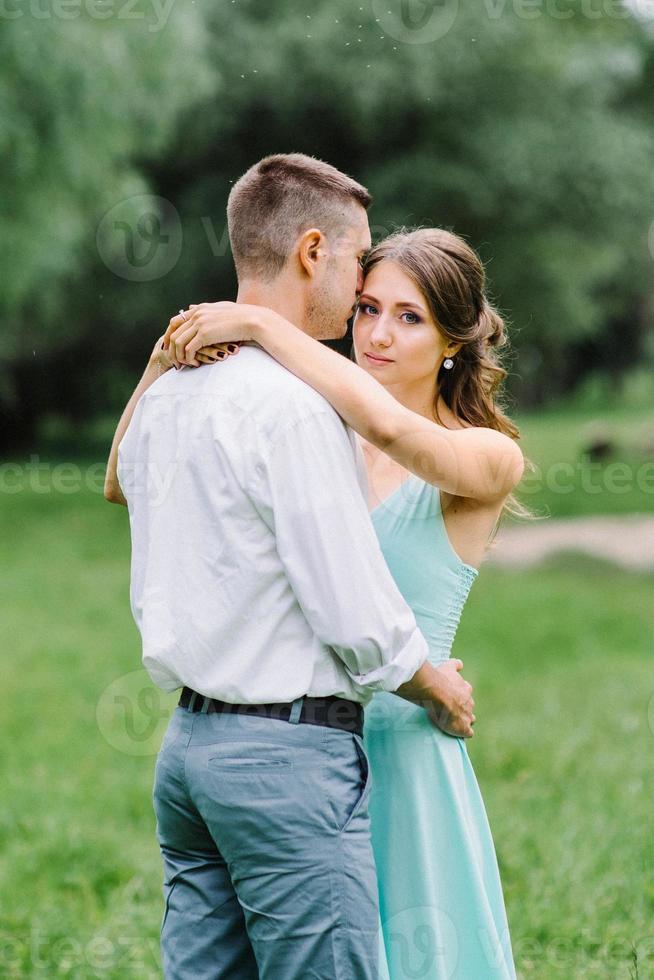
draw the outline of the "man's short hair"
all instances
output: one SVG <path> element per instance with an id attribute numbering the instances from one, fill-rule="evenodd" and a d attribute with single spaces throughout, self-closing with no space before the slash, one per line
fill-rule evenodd
<path id="1" fill-rule="evenodd" d="M 299 235 L 308 228 L 317 227 L 328 237 L 339 234 L 352 220 L 351 205 L 356 203 L 367 209 L 373 200 L 367 189 L 328 163 L 303 154 L 272 154 L 257 162 L 237 181 L 230 193 L 227 206 L 228 228 L 233 257 L 239 279 L 258 278 L 270 281 L 281 271 Z"/>

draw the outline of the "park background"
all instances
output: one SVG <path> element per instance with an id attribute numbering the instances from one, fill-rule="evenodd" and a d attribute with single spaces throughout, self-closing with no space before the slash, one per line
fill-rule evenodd
<path id="1" fill-rule="evenodd" d="M 646 0 L 328 0 L 215 0 L 6 0 L 0 13 L 2 199 L 0 393 L 0 531 L 3 646 L 0 975 L 4 977 L 157 978 L 161 873 L 150 800 L 154 755 L 174 700 L 152 689 L 140 667 L 140 645 L 128 605 L 129 545 L 127 513 L 102 499 L 103 468 L 115 422 L 169 316 L 189 303 L 233 297 L 235 287 L 224 214 L 229 187 L 252 162 L 271 152 L 301 151 L 328 160 L 368 185 L 376 198 L 369 217 L 375 240 L 400 224 L 436 224 L 463 234 L 485 258 L 494 298 L 511 324 L 509 402 L 534 465 L 521 491 L 536 520 L 506 529 L 472 593 L 455 647 L 476 690 L 478 734 L 469 746 L 493 827 L 520 978 L 629 980 L 654 976 L 653 888 L 651 870 L 653 699 L 654 338 L 654 5 Z M 430 977 L 414 937 L 408 937 L 411 977 Z M 536 561 L 549 527 L 557 529 L 556 548 Z"/>

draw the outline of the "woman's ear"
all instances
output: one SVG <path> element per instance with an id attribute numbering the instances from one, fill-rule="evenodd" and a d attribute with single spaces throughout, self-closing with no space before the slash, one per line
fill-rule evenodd
<path id="1" fill-rule="evenodd" d="M 304 232 L 299 240 L 298 257 L 301 265 L 306 274 L 312 277 L 316 274 L 317 265 L 320 260 L 325 254 L 325 250 L 324 246 L 325 240 L 321 231 L 315 228 L 311 228 Z"/>
<path id="2" fill-rule="evenodd" d="M 459 352 L 462 348 L 463 344 L 453 343 L 455 344 L 449 344 L 444 350 L 442 355 L 446 358 L 454 358 Z"/>

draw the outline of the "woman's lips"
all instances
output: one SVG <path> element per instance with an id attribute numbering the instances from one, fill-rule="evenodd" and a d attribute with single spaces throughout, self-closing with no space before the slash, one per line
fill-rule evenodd
<path id="1" fill-rule="evenodd" d="M 369 362 L 375 364 L 379 365 L 384 364 L 393 363 L 393 361 L 389 359 L 377 356 L 366 352 L 365 355 Z"/>

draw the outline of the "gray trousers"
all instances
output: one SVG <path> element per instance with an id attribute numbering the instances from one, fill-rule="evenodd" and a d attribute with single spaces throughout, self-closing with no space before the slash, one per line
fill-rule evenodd
<path id="1" fill-rule="evenodd" d="M 331 728 L 236 714 L 192 713 L 178 706 L 173 715 L 157 758 L 153 799 L 164 869 L 165 908 L 161 932 L 162 958 L 166 980 L 376 980 L 378 965 L 378 896 L 367 805 L 371 787 L 370 769 L 362 741 L 357 735 Z"/>

